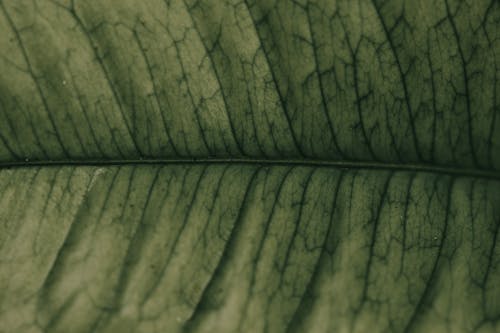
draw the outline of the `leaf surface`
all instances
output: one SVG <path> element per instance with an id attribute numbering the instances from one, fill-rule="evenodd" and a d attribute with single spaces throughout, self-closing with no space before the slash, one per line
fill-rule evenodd
<path id="1" fill-rule="evenodd" d="M 500 7 L 496 0 L 384 1 L 198 0 L 93 2 L 52 0 L 4 1 L 0 1 L 0 290 L 0 332 L 407 332 L 494 332 L 500 330 L 500 242 L 500 134 L 499 97 Z"/>

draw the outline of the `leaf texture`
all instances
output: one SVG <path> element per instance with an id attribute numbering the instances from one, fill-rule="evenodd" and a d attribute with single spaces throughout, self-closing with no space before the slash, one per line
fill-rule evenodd
<path id="1" fill-rule="evenodd" d="M 271 0 L 150 0 L 146 1 L 0 0 L 0 332 L 500 332 L 500 240 L 500 103 L 500 6 L 497 0 Z"/>

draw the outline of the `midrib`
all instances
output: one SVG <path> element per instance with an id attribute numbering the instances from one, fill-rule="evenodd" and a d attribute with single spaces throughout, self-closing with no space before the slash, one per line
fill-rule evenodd
<path id="1" fill-rule="evenodd" d="M 79 160 L 51 160 L 29 161 L 6 161 L 0 162 L 0 169 L 12 168 L 43 167 L 82 166 L 108 166 L 131 165 L 161 165 L 184 164 L 227 164 L 244 165 L 295 166 L 324 167 L 329 167 L 345 169 L 364 169 L 387 170 L 393 170 L 434 173 L 445 174 L 453 176 L 473 177 L 500 180 L 500 171 L 467 168 L 414 163 L 393 163 L 366 161 L 349 161 L 345 160 L 337 161 L 310 159 L 268 159 L 246 158 L 159 158 L 155 159 L 106 159 L 101 160 L 97 159 Z"/>

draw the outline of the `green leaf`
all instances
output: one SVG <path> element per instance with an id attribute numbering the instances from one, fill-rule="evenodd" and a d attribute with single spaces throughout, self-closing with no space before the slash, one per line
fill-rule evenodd
<path id="1" fill-rule="evenodd" d="M 500 103 L 500 3 L 495 0 L 334 0 L 193 0 L 149 1 L 0 0 L 0 275 L 0 332 L 487 332 L 500 332 Z"/>

